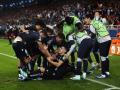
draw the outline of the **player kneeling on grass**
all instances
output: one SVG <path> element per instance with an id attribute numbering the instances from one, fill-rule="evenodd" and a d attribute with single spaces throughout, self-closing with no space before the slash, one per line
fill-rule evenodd
<path id="1" fill-rule="evenodd" d="M 93 42 L 92 44 L 92 40 L 85 30 L 83 30 L 83 25 L 82 24 L 78 24 L 77 26 L 78 30 L 79 31 L 75 33 L 74 36 L 75 39 L 77 44 L 75 44 L 73 45 L 73 49 L 72 49 L 64 56 L 68 57 L 70 54 L 72 50 L 74 50 L 75 47 L 78 43 L 78 55 L 77 64 L 77 68 L 75 73 L 75 77 L 70 78 L 73 80 L 80 80 L 80 78 L 81 80 L 80 75 L 82 75 L 82 79 L 85 79 L 86 77 L 86 75 L 88 67 L 88 58 L 92 48 Z M 83 65 L 83 71 L 82 68 L 82 63 Z"/>
<path id="2" fill-rule="evenodd" d="M 48 57 L 47 59 L 49 63 L 49 67 L 44 69 L 44 71 L 42 68 L 41 72 L 43 73 L 43 79 L 48 80 L 52 79 L 53 80 L 58 80 L 63 79 L 64 76 L 67 72 L 69 64 L 68 66 L 68 60 L 63 58 L 65 57 L 64 56 L 67 51 L 65 47 L 63 46 L 59 48 L 58 49 L 58 50 L 56 54 L 53 56 L 55 57 L 51 56 L 53 57 Z"/>

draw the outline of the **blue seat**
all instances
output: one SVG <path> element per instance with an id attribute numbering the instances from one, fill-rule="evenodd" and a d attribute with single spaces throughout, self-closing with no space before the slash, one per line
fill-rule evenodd
<path id="1" fill-rule="evenodd" d="M 116 37 L 116 36 L 118 32 L 118 30 L 109 30 L 110 36 L 112 37 Z"/>

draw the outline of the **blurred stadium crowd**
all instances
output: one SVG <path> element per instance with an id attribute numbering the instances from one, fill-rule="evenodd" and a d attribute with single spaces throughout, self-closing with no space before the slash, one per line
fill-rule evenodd
<path id="1" fill-rule="evenodd" d="M 115 4 L 113 0 L 109 1 L 107 0 L 103 2 L 102 1 L 102 0 L 97 2 L 96 0 L 90 0 L 92 1 L 86 0 L 82 1 L 76 0 L 75 1 L 71 0 L 66 0 L 64 1 L 55 3 L 55 2 L 49 4 L 43 5 L 32 5 L 28 7 L 19 8 L 19 9 L 1 10 L 0 19 L 0 29 L 4 29 L 10 25 L 14 25 L 13 26 L 17 24 L 18 25 L 22 23 L 23 25 L 23 23 L 27 25 L 28 24 L 33 24 L 36 17 L 36 16 L 41 17 L 42 17 L 47 24 L 56 24 L 54 23 L 58 22 L 63 19 L 65 15 L 69 14 L 78 16 L 80 19 L 81 20 L 83 19 L 85 15 L 94 12 L 96 10 L 100 11 L 102 12 L 102 16 L 107 19 L 108 25 L 120 25 L 120 5 L 119 7 L 120 1 L 116 1 L 118 2 L 116 3 Z"/>

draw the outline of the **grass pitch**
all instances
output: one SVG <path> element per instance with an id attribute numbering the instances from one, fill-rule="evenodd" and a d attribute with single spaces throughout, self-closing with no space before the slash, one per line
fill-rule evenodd
<path id="1" fill-rule="evenodd" d="M 106 90 L 112 90 L 112 89 L 116 90 L 120 89 L 120 56 L 110 56 L 110 67 L 111 77 L 106 79 L 98 80 L 100 79 L 95 79 L 95 75 L 100 73 L 100 71 L 96 70 L 92 75 L 88 76 L 88 80 L 84 80 L 76 81 L 69 80 L 69 78 L 64 80 L 52 80 L 44 81 L 46 80 L 40 81 L 28 81 L 24 82 L 18 81 L 17 76 L 18 71 L 17 70 L 17 66 L 19 61 L 17 59 L 13 58 L 15 55 L 12 49 L 7 40 L 1 39 L 0 40 L 0 90 Z M 113 88 L 111 89 L 109 88 Z"/>

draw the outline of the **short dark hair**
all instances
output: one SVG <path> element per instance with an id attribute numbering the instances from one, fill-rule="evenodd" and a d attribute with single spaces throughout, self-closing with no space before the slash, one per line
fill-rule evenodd
<path id="1" fill-rule="evenodd" d="M 94 15 L 92 14 L 88 14 L 84 17 L 86 18 L 90 18 L 91 20 L 94 19 Z"/>
<path id="2" fill-rule="evenodd" d="M 51 33 L 51 34 L 54 33 L 52 29 L 48 28 L 46 28 L 46 32 Z"/>
<path id="3" fill-rule="evenodd" d="M 35 25 L 39 25 L 43 27 L 45 27 L 46 26 L 44 21 L 42 20 L 36 20 Z"/>
<path id="4" fill-rule="evenodd" d="M 56 35 L 63 40 L 65 40 L 65 35 L 62 33 L 60 32 Z"/>
<path id="5" fill-rule="evenodd" d="M 66 17 L 65 18 L 65 22 L 66 20 L 67 24 L 72 24 L 74 20 L 72 17 L 68 16 Z"/>
<path id="6" fill-rule="evenodd" d="M 82 23 L 78 23 L 74 25 L 76 26 L 78 30 L 83 29 L 83 24 Z"/>

